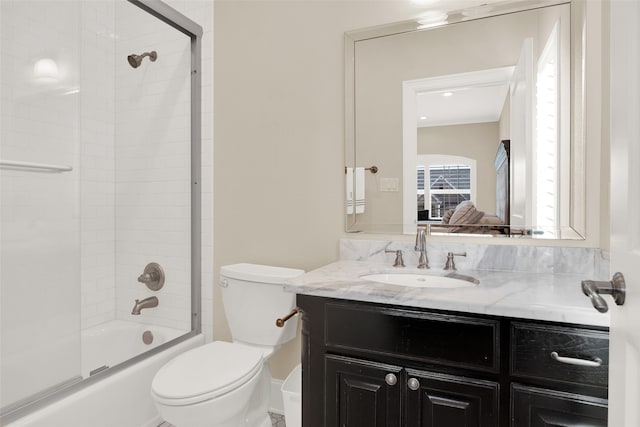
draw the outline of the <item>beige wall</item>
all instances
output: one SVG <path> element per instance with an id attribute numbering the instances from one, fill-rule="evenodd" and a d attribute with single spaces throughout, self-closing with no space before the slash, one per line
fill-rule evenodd
<path id="1" fill-rule="evenodd" d="M 418 12 L 410 2 L 323 1 L 216 1 L 214 5 L 214 87 L 214 141 L 214 219 L 215 284 L 222 264 L 249 262 L 301 268 L 307 270 L 335 261 L 338 255 L 338 241 L 344 231 L 344 157 L 343 153 L 344 93 L 343 37 L 345 31 L 406 19 Z M 271 364 L 274 377 L 283 379 L 294 364 L 299 363 L 299 340 L 295 340 L 274 356 Z M 230 339 L 227 324 L 221 303 L 218 285 L 214 287 L 214 335 L 216 339 Z"/>
<path id="2" fill-rule="evenodd" d="M 214 32 L 214 113 L 215 117 L 214 134 L 214 219 L 215 285 L 220 265 L 238 262 L 251 262 L 310 269 L 335 261 L 338 256 L 338 239 L 350 235 L 344 234 L 344 136 L 344 90 L 343 35 L 345 31 L 407 19 L 418 15 L 419 9 L 410 2 L 392 1 L 216 1 Z M 600 234 L 600 120 L 600 64 L 590 56 L 587 61 L 594 73 L 588 74 L 589 86 L 597 79 L 597 90 L 590 91 L 589 104 L 590 126 L 587 131 L 589 174 L 587 178 L 587 240 L 557 244 L 598 247 Z M 271 365 L 274 378 L 283 378 L 299 360 L 299 340 L 295 340 L 273 356 Z M 229 339 L 226 319 L 222 308 L 218 286 L 214 286 L 214 335 L 216 339 Z M 499 239 L 490 242 L 547 245 L 555 243 L 518 240 L 514 242 Z M 590 7 L 599 10 L 598 2 L 589 2 Z M 588 37 L 599 37 L 599 28 Z M 436 240 L 451 238 L 432 237 Z"/>
<path id="3" fill-rule="evenodd" d="M 496 207 L 496 172 L 494 164 L 494 160 L 499 142 L 499 130 L 497 122 L 461 125 L 424 127 L 418 129 L 418 154 L 436 154 L 462 156 L 476 160 L 476 206 L 479 210 L 489 213 L 495 213 Z"/>

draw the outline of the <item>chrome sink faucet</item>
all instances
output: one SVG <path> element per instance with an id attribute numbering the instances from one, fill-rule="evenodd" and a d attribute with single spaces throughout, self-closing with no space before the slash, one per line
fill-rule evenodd
<path id="1" fill-rule="evenodd" d="M 422 227 L 418 227 L 416 235 L 415 250 L 420 253 L 417 268 L 425 269 L 429 269 L 429 263 L 427 255 L 426 242 L 426 229 Z"/>
<path id="2" fill-rule="evenodd" d="M 140 315 L 141 310 L 148 308 L 157 307 L 159 303 L 158 298 L 154 296 L 140 300 L 136 299 L 134 306 L 131 313 L 133 315 Z"/>

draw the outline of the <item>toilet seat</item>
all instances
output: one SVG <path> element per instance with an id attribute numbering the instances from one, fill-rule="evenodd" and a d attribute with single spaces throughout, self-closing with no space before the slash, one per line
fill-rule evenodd
<path id="1" fill-rule="evenodd" d="M 177 406 L 189 405 L 209 400 L 227 393 L 245 384 L 253 377 L 259 374 L 264 363 L 261 350 L 222 341 L 216 341 L 186 352 L 177 357 L 162 367 L 154 377 L 151 388 L 155 400 L 166 405 Z"/>

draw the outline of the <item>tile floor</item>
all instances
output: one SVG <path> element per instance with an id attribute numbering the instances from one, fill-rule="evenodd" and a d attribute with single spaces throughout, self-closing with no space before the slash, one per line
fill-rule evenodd
<path id="1" fill-rule="evenodd" d="M 286 427 L 284 415 L 274 414 L 275 413 L 270 413 L 270 415 L 272 423 L 272 427 Z M 170 424 L 166 422 L 164 422 L 157 427 L 175 427 Z"/>
<path id="2" fill-rule="evenodd" d="M 270 413 L 272 423 L 272 427 L 286 427 L 284 415 L 274 414 L 275 413 Z"/>

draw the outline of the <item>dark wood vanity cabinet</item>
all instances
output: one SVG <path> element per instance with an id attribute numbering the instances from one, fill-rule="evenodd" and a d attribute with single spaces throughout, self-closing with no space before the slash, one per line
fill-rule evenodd
<path id="1" fill-rule="evenodd" d="M 584 427 L 607 426 L 608 331 L 603 328 L 588 328 L 551 323 L 503 318 L 298 295 L 298 305 L 302 311 L 303 427 L 539 427 L 543 426 Z"/>

